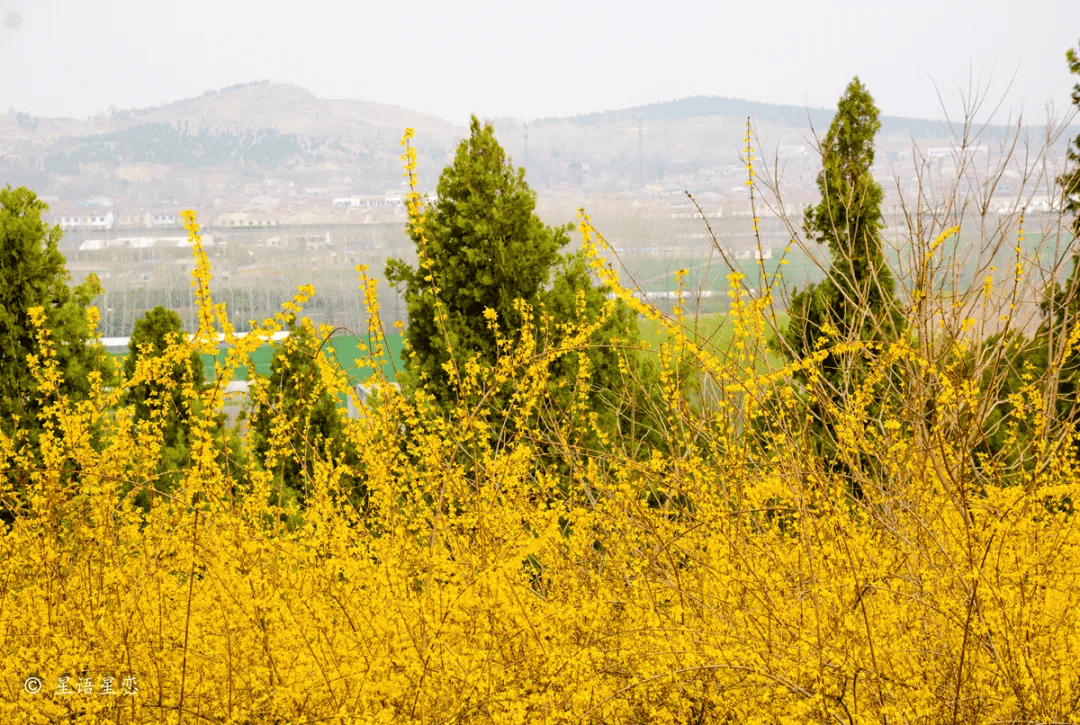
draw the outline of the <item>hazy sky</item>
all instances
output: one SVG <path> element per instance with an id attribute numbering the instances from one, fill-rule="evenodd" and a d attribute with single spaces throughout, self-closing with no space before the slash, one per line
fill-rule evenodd
<path id="1" fill-rule="evenodd" d="M 991 98 L 999 101 L 1015 72 L 1016 78 L 1004 108 L 1041 124 L 1049 101 L 1059 114 L 1070 109 L 1070 88 L 1079 78 L 1068 75 L 1064 51 L 1080 44 L 1080 0 L 914 0 L 886 3 L 879 0 L 803 0 L 644 2 L 633 0 L 543 0 L 529 4 L 504 0 L 378 0 L 262 0 L 258 2 L 231 0 L 0 0 L 0 111 L 13 108 L 41 115 L 85 116 L 109 109 L 156 105 L 233 84 L 262 79 L 295 83 L 322 97 L 381 101 L 429 112 L 463 125 L 472 111 L 483 117 L 513 116 L 524 119 L 616 108 L 701 94 L 832 108 L 852 75 L 859 74 L 884 114 L 942 118 L 935 82 L 952 115 L 971 77 L 990 83 Z"/>

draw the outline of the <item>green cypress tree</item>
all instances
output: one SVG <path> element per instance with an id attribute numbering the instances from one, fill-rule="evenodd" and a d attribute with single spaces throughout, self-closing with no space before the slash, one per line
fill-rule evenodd
<path id="1" fill-rule="evenodd" d="M 576 317 L 579 293 L 584 299 L 583 323 L 599 319 L 607 290 L 593 284 L 583 253 L 560 254 L 574 225 L 548 227 L 535 213 L 536 196 L 525 181 L 524 168 L 515 169 L 495 137 L 493 127 L 471 117 L 470 135 L 459 144 L 454 162 L 441 173 L 435 202 L 424 211 L 423 240 L 411 225 L 408 233 L 432 265 L 431 270 L 415 269 L 397 259 L 388 260 L 384 273 L 391 284 L 402 291 L 408 310 L 407 344 L 412 352 L 399 379 L 407 395 L 424 386 L 445 411 L 458 401 L 445 365 L 452 362 L 462 376 L 466 361 L 475 356 L 482 365 L 494 365 L 499 353 L 495 334 L 486 323 L 485 310 L 492 309 L 501 331 L 513 338 L 526 324 L 514 303 L 518 298 L 533 306 L 536 339 L 545 339 L 537 321 L 542 310 L 552 320 L 550 345 L 560 340 L 560 325 Z M 587 397 L 589 411 L 598 414 L 599 426 L 606 434 L 627 423 L 627 416 L 616 413 L 620 396 L 618 356 L 627 352 L 610 345 L 619 337 L 631 344 L 638 338 L 636 315 L 621 301 L 617 301 L 614 312 L 590 340 L 590 349 L 552 361 L 548 401 L 568 407 L 580 353 L 588 356 L 594 380 Z M 492 410 L 504 410 L 514 389 L 512 382 L 489 399 Z M 446 330 L 438 321 L 432 284 L 437 287 Z M 639 430 L 650 430 L 654 443 L 660 444 L 654 428 L 639 423 Z"/>
<path id="2" fill-rule="evenodd" d="M 300 324 L 290 324 L 288 337 L 277 346 L 272 359 L 270 374 L 262 381 L 268 393 L 265 403 L 256 405 L 250 419 L 256 458 L 264 463 L 272 450 L 277 460 L 272 471 L 279 485 L 281 504 L 292 498 L 303 506 L 310 493 L 310 483 L 314 470 L 314 461 L 326 452 L 333 458 L 344 456 L 347 464 L 354 464 L 357 459 L 355 452 L 346 441 L 342 413 L 334 396 L 325 389 L 315 356 L 322 354 L 320 341 L 306 320 Z M 351 475 L 341 485 L 357 504 L 365 497 L 363 488 Z M 283 435 L 274 435 L 275 420 L 286 427 Z"/>
<path id="3" fill-rule="evenodd" d="M 1013 398 L 1029 383 L 1024 378 L 1026 372 L 1049 386 L 1057 422 L 1049 436 L 1066 435 L 1080 420 L 1080 351 L 1074 350 L 1062 359 L 1061 354 L 1075 323 L 1080 320 L 1080 254 L 1073 254 L 1071 273 L 1064 286 L 1056 282 L 1045 288 L 1040 305 L 1042 322 L 1030 340 L 1019 329 L 992 335 L 981 345 L 984 356 L 1001 354 L 1000 362 L 987 367 L 982 377 L 982 392 L 995 402 L 983 424 L 984 437 L 975 446 L 979 458 L 995 458 L 1009 470 L 1016 472 L 1016 481 L 1031 472 L 1038 463 L 1038 456 L 1032 454 L 1036 433 L 1034 423 L 1027 414 L 1017 418 L 1017 406 Z M 1056 179 L 1062 196 L 1064 216 L 1073 216 L 1070 226 L 1074 239 L 1080 235 L 1080 135 L 1069 146 L 1067 157 L 1071 169 Z M 1065 56 L 1072 74 L 1080 75 L 1080 56 L 1075 49 L 1068 49 Z M 1080 82 L 1072 90 L 1072 102 L 1080 109 Z M 973 373 L 973 354 L 969 354 L 964 371 Z"/>
<path id="4" fill-rule="evenodd" d="M 816 178 L 822 201 L 806 210 L 804 229 L 808 239 L 828 246 L 832 259 L 827 279 L 792 295 L 789 326 L 784 337 L 795 355 L 803 355 L 813 351 L 822 333 L 822 325 L 828 323 L 837 329 L 840 337 L 870 342 L 898 338 L 903 329 L 903 317 L 895 304 L 895 283 L 884 256 L 881 234 L 884 225 L 880 208 L 884 191 L 871 175 L 875 152 L 873 138 L 880 126 L 879 112 L 867 90 L 856 77 L 851 81 L 838 105 L 838 111 L 826 136 L 822 170 Z M 838 361 L 826 359 L 825 369 L 838 372 Z"/>
<path id="5" fill-rule="evenodd" d="M 184 401 L 183 394 L 184 380 L 189 380 L 195 391 L 199 391 L 205 386 L 205 371 L 200 354 L 192 349 L 186 364 L 176 364 L 161 377 L 132 387 L 126 392 L 124 403 L 133 406 L 135 423 L 150 419 L 154 407 L 163 406 L 162 457 L 158 467 L 156 490 L 167 493 L 173 490 L 187 462 L 190 448 L 190 427 L 195 411 L 196 401 Z M 138 319 L 129 341 L 129 353 L 124 359 L 123 371 L 126 379 L 130 380 L 135 374 L 139 361 L 146 357 L 157 358 L 163 356 L 170 344 L 183 344 L 184 336 L 181 319 L 176 312 L 158 306 Z M 136 497 L 136 503 L 146 508 L 149 504 L 149 490 L 142 490 Z"/>
<path id="6" fill-rule="evenodd" d="M 427 210 L 423 226 L 427 248 L 421 251 L 434 263 L 432 272 L 447 319 L 445 337 L 436 319 L 436 308 L 426 276 L 398 259 L 388 259 L 385 274 L 391 285 L 403 287 L 409 318 L 406 339 L 415 357 L 407 359 L 402 384 L 407 391 L 423 386 L 443 405 L 451 405 L 454 397 L 444 365 L 453 357 L 460 367 L 474 353 L 487 363 L 496 358 L 495 335 L 485 324 L 484 309 L 493 309 L 502 328 L 519 329 L 522 321 L 513 301 L 518 298 L 534 302 L 549 280 L 552 267 L 560 260 L 559 249 L 569 241 L 570 226 L 549 228 L 535 215 L 535 195 L 526 185 L 523 169 L 515 170 L 509 163 L 489 124 L 482 128 L 475 116 L 471 117 L 470 136 L 459 144 L 454 162 L 443 171 L 438 184 L 436 203 Z M 421 242 L 416 230 L 410 227 L 410 235 L 419 249 Z"/>
<path id="7" fill-rule="evenodd" d="M 101 347 L 89 345 L 92 330 L 85 310 L 101 292 L 97 278 L 92 275 L 75 288 L 69 287 L 70 276 L 65 268 L 66 260 L 57 247 L 63 233 L 59 226 L 48 227 L 40 217 L 49 207 L 25 186 L 13 190 L 9 185 L 0 190 L 0 425 L 8 435 L 13 435 L 18 418 L 18 427 L 33 434 L 38 428 L 37 416 L 45 403 L 38 398 L 27 356 L 41 354 L 28 310 L 39 305 L 45 309 L 45 328 L 49 330 L 62 380 L 61 391 L 73 400 L 85 399 L 90 393 L 90 372 L 100 371 L 108 383 L 113 372 L 112 359 Z"/>
<path id="8" fill-rule="evenodd" d="M 1037 331 L 1027 357 L 1038 371 L 1047 372 L 1052 362 L 1058 360 L 1073 327 L 1080 319 L 1080 253 L 1073 252 L 1071 274 L 1064 286 L 1056 282 L 1046 290 L 1040 307 L 1044 320 Z M 1080 350 L 1074 348 L 1062 361 L 1061 369 L 1057 372 L 1056 411 L 1061 421 L 1070 427 L 1080 423 Z M 1080 134 L 1068 148 L 1067 159 L 1071 168 L 1056 180 L 1062 196 L 1064 215 L 1073 217 L 1070 225 L 1073 246 L 1080 237 Z M 1071 73 L 1080 76 L 1080 49 L 1067 49 L 1066 58 Z M 1071 96 L 1073 104 L 1080 110 L 1080 82 L 1074 85 Z"/>
<path id="9" fill-rule="evenodd" d="M 40 306 L 44 312 L 44 328 L 49 331 L 57 368 L 61 376 L 59 394 L 73 402 L 87 399 L 91 391 L 91 373 L 100 373 L 104 385 L 112 384 L 115 371 L 113 360 L 100 345 L 91 345 L 91 324 L 86 309 L 101 291 L 97 278 L 91 274 L 80 286 L 69 287 L 70 276 L 65 267 L 66 260 L 57 247 L 62 235 L 60 226 L 47 226 L 40 217 L 49 207 L 26 187 L 14 188 L 8 185 L 0 190 L 0 432 L 21 442 L 16 445 L 27 455 L 31 469 L 40 467 L 38 450 L 42 427 L 41 415 L 50 401 L 40 395 L 28 358 L 34 356 L 40 359 L 41 351 L 29 310 Z M 0 501 L 0 520 L 10 523 L 21 506 L 20 493 L 30 482 L 30 471 L 20 468 L 6 474 L 13 494 Z M 64 481 L 76 490 L 78 472 L 63 474 Z M 92 431 L 92 445 L 100 444 L 98 432 Z"/>
<path id="10" fill-rule="evenodd" d="M 844 93 L 823 144 L 822 169 L 816 180 L 822 201 L 806 210 L 803 228 L 809 240 L 826 244 L 832 257 L 826 280 L 793 293 L 789 307 L 789 325 L 776 345 L 789 360 L 804 358 L 816 350 L 829 325 L 838 333 L 831 337 L 873 344 L 898 339 L 904 331 L 904 317 L 895 302 L 895 282 L 885 260 L 881 234 L 884 225 L 881 210 L 883 191 L 870 174 L 874 159 L 874 136 L 880 127 L 879 112 L 866 88 L 855 76 Z M 866 379 L 867 359 L 845 359 L 829 354 L 820 365 L 826 400 L 839 404 Z M 818 453 L 830 460 L 835 451 L 833 430 L 821 397 L 810 400 L 814 444 Z M 804 383 L 808 380 L 801 371 L 797 378 Z"/>
<path id="11" fill-rule="evenodd" d="M 1061 186 L 1063 197 L 1065 201 L 1065 213 L 1073 215 L 1072 229 L 1074 236 L 1080 237 L 1080 134 L 1073 141 L 1068 150 L 1068 161 L 1073 168 L 1057 179 L 1057 183 Z M 1077 49 L 1067 49 L 1066 58 L 1070 72 L 1074 75 L 1080 76 L 1080 43 Z M 1071 96 L 1072 103 L 1080 111 L 1080 81 L 1074 85 Z"/>

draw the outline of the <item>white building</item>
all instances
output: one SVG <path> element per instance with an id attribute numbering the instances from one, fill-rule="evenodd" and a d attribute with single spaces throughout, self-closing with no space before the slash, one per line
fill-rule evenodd
<path id="1" fill-rule="evenodd" d="M 87 227 L 93 229 L 112 229 L 115 224 L 115 216 L 111 210 L 103 214 L 99 213 L 88 216 Z"/>
<path id="2" fill-rule="evenodd" d="M 115 227 L 116 218 L 112 211 L 106 212 L 96 212 L 85 216 L 71 215 L 60 216 L 57 222 L 63 230 L 76 229 L 110 230 Z"/>

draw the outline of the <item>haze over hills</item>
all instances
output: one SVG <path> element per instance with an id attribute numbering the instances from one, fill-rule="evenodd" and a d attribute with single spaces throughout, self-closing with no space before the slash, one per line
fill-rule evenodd
<path id="1" fill-rule="evenodd" d="M 186 124 L 190 130 L 225 131 L 268 129 L 305 136 L 345 137 L 362 136 L 373 130 L 398 132 L 407 125 L 415 127 L 419 135 L 459 134 L 467 125 L 467 118 L 456 123 L 433 115 L 382 103 L 345 99 L 320 99 L 308 90 L 291 84 L 257 81 L 212 91 L 156 107 L 116 110 L 87 119 L 37 117 L 10 111 L 8 120 L 20 119 L 19 127 L 35 130 L 40 138 L 77 137 L 122 130 L 146 123 Z M 712 116 L 744 118 L 798 128 L 827 127 L 836 109 L 782 105 L 716 96 L 694 96 L 660 103 L 560 117 L 547 117 L 526 121 L 535 127 L 563 123 L 591 126 L 643 121 L 673 121 Z M 951 133 L 948 121 L 883 115 L 882 134 L 908 133 L 916 137 L 940 137 Z M 523 123 L 527 120 L 501 117 L 493 120 L 505 123 Z M 995 123 L 987 129 L 997 132 L 1009 126 Z M 1029 130 L 1042 127 L 1029 125 Z"/>
<path id="2" fill-rule="evenodd" d="M 192 129 L 221 130 L 248 130 L 271 128 L 281 133 L 318 137 L 364 138 L 371 132 L 389 131 L 396 134 L 408 124 L 433 136 L 458 132 L 453 124 L 437 117 L 396 106 L 365 101 L 319 98 L 299 86 L 262 81 L 209 92 L 199 97 L 180 100 L 161 107 L 114 113 L 114 119 L 148 122 L 187 123 Z"/>
<path id="3" fill-rule="evenodd" d="M 324 165 L 387 167 L 386 151 L 394 151 L 406 125 L 416 128 L 424 146 L 446 147 L 459 139 L 464 129 L 436 117 L 384 104 L 347 100 L 322 100 L 300 87 L 263 81 L 227 88 L 153 108 L 117 110 L 84 120 L 40 118 L 13 112 L 0 116 L 0 172 L 8 176 L 31 176 L 38 186 L 54 186 L 56 176 L 94 175 L 104 182 L 100 194 L 118 193 L 109 182 L 110 171 L 143 164 L 208 168 L 255 167 L 299 170 Z M 62 189 L 52 188 L 54 194 L 65 196 Z"/>
<path id="4" fill-rule="evenodd" d="M 19 116 L 21 128 L 33 130 L 46 137 L 61 135 L 83 136 L 108 131 L 119 131 L 147 123 L 187 124 L 191 130 L 230 131 L 270 128 L 280 132 L 311 136 L 348 134 L 361 129 L 399 128 L 405 122 L 432 132 L 454 128 L 453 124 L 434 116 L 390 105 L 356 100 L 321 99 L 305 89 L 289 84 L 256 81 L 207 92 L 197 97 L 183 99 L 160 106 L 137 109 L 118 109 L 86 119 L 36 117 L 10 112 L 9 116 Z"/>
<path id="5" fill-rule="evenodd" d="M 792 105 L 771 104 L 716 96 L 694 96 L 685 98 L 612 111 L 597 112 L 566 117 L 543 118 L 532 122 L 536 125 L 565 122 L 577 125 L 594 126 L 640 120 L 645 121 L 667 121 L 716 116 L 742 118 L 749 117 L 758 123 L 765 122 L 802 129 L 816 128 L 820 131 L 826 130 L 835 115 L 836 109 L 810 108 Z M 913 138 L 946 138 L 953 135 L 956 124 L 961 119 L 954 119 L 952 124 L 948 121 L 887 115 L 880 116 L 882 135 L 907 135 Z M 989 137 L 1003 137 L 1015 128 L 1014 124 L 988 124 L 983 132 Z M 1024 128 L 1029 133 L 1043 133 L 1044 126 L 1028 125 Z"/>
<path id="6" fill-rule="evenodd" d="M 0 116 L 0 155 L 1 171 L 71 172 L 64 159 L 77 163 L 95 162 L 184 164 L 205 155 L 199 148 L 211 145 L 211 137 L 235 153 L 210 155 L 201 166 L 215 166 L 243 160 L 272 165 L 308 166 L 321 163 L 362 166 L 387 152 L 395 154 L 404 127 L 415 127 L 417 147 L 450 151 L 467 130 L 467 119 L 451 121 L 404 108 L 367 101 L 319 98 L 307 90 L 293 85 L 262 81 L 225 88 L 153 108 L 117 110 L 84 120 L 34 117 L 12 111 Z M 714 96 L 697 96 L 647 106 L 531 121 L 535 161 L 542 146 L 552 146 L 556 158 L 568 154 L 558 146 L 575 146 L 572 132 L 565 140 L 547 138 L 555 128 L 614 127 L 660 122 L 672 125 L 664 129 L 673 138 L 679 134 L 681 124 L 704 118 L 752 119 L 758 127 L 799 130 L 827 128 L 835 110 L 776 105 Z M 919 139 L 944 139 L 953 135 L 947 122 L 884 116 L 881 136 L 897 135 Z M 176 142 L 173 155 L 161 159 L 161 149 L 148 148 L 163 123 L 174 128 L 184 137 L 203 137 L 203 144 Z M 243 145 L 256 132 L 264 139 L 281 138 L 278 150 L 245 156 Z M 524 157 L 524 120 L 499 118 L 495 125 L 522 137 L 519 155 Z M 569 155 L 597 167 L 612 159 L 592 158 L 584 148 Z M 649 140 L 653 150 L 671 140 L 653 136 Z M 985 129 L 991 137 L 1005 132 L 1005 125 Z M 636 139 L 626 139 L 631 156 L 635 153 Z M 109 149 L 94 150 L 95 140 Z"/>
<path id="7" fill-rule="evenodd" d="M 48 197 L 71 200 L 99 196 L 131 200 L 142 206 L 232 204 L 228 199 L 262 180 L 324 191 L 332 197 L 402 190 L 400 138 L 405 127 L 414 127 L 422 190 L 429 192 L 467 130 L 468 119 L 448 120 L 400 107 L 368 101 L 320 98 L 295 85 L 258 81 L 213 91 L 156 107 L 118 110 L 86 119 L 36 117 L 14 111 L 0 115 L 0 182 L 29 185 Z M 827 128 L 835 110 L 776 105 L 712 96 L 697 96 L 632 108 L 531 121 L 509 118 L 494 119 L 498 138 L 515 163 L 526 167 L 530 184 L 539 190 L 564 186 L 625 194 L 666 182 L 704 189 L 725 169 L 737 165 L 748 115 L 766 151 L 812 163 L 814 136 Z M 955 133 L 946 122 L 885 116 L 876 144 L 882 161 L 896 162 L 915 142 L 933 147 L 951 143 Z M 1006 125 L 984 128 L 982 141 L 993 141 L 1008 132 Z M 1045 129 L 1027 126 L 1023 132 L 1036 140 L 1045 135 Z M 813 175 L 799 170 L 797 189 Z"/>
<path id="8" fill-rule="evenodd" d="M 116 336 L 128 335 L 137 316 L 157 303 L 180 311 L 186 320 L 194 320 L 189 291 L 190 253 L 182 245 L 179 211 L 193 208 L 213 242 L 216 278 L 237 311 L 236 325 L 271 314 L 298 284 L 318 283 L 311 311 L 328 324 L 359 325 L 363 315 L 356 298 L 353 266 L 365 263 L 380 271 L 389 255 L 408 259 L 414 251 L 406 233 L 400 141 L 405 127 L 414 127 L 421 192 L 430 193 L 468 129 L 468 119 L 447 120 L 401 107 L 367 101 L 320 98 L 300 87 L 263 81 L 230 87 L 155 107 L 112 111 L 89 119 L 41 118 L 14 111 L 0 115 L 0 184 L 27 185 L 49 201 L 49 220 L 64 227 L 63 246 L 73 275 L 98 274 L 109 293 L 100 302 L 103 329 Z M 753 254 L 783 250 L 791 238 L 782 222 L 760 206 L 751 213 L 741 153 L 748 115 L 754 125 L 756 158 L 778 163 L 787 212 L 795 214 L 818 197 L 815 180 L 821 164 L 812 133 L 825 131 L 835 111 L 699 96 L 621 110 L 527 121 L 502 117 L 492 120 L 501 145 L 538 193 L 537 213 L 550 224 L 566 224 L 583 205 L 609 241 L 632 260 L 634 276 L 655 291 L 670 292 L 678 265 L 697 265 L 712 248 L 708 232 L 753 271 Z M 942 178 L 951 173 L 953 133 L 944 122 L 886 117 L 877 138 L 875 171 L 886 190 L 886 208 L 896 204 L 898 192 L 915 199 L 920 189 L 914 142 Z M 1027 193 L 1019 176 L 1004 176 L 994 187 L 993 208 L 1016 209 L 1016 194 Z M 999 155 L 998 127 L 979 140 L 980 160 Z M 388 292 L 386 319 L 405 321 L 403 300 Z M 754 214 L 761 216 L 761 251 L 747 224 Z M 689 189 L 710 221 L 707 229 L 684 193 Z M 817 268 L 806 258 L 796 274 L 809 278 Z M 1037 140 L 1044 130 L 1030 127 L 1023 132 Z"/>

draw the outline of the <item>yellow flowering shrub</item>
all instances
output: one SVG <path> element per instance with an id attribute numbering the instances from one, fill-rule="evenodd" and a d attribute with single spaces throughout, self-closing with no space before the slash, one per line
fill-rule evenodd
<path id="1" fill-rule="evenodd" d="M 45 354 L 32 362 L 50 405 L 44 415 L 39 468 L 22 438 L 0 437 L 0 497 L 19 503 L 0 541 L 0 723 L 628 723 L 926 723 L 1071 722 L 1080 721 L 1080 534 L 1071 504 L 1080 493 L 1072 447 L 1045 440 L 1032 475 L 1018 484 L 988 462 L 976 462 L 962 423 L 980 395 L 977 379 L 964 379 L 902 342 L 875 358 L 881 366 L 908 365 L 910 390 L 879 422 L 864 415 L 872 380 L 838 414 L 841 454 L 876 459 L 858 498 L 810 452 L 788 368 L 761 373 L 767 301 L 747 299 L 735 278 L 735 345 L 725 352 L 706 348 L 622 287 L 598 254 L 605 243 L 582 213 L 581 232 L 594 269 L 632 308 L 665 326 L 678 352 L 690 352 L 720 393 L 710 413 L 696 415 L 667 377 L 670 455 L 614 449 L 614 461 L 575 456 L 568 481 L 538 467 L 529 437 L 493 438 L 483 406 L 462 403 L 451 419 L 440 417 L 421 393 L 409 400 L 388 386 L 345 427 L 360 460 L 354 467 L 303 443 L 302 420 L 278 427 L 272 455 L 314 455 L 305 508 L 284 510 L 272 491 L 271 464 L 238 470 L 224 461 L 220 425 L 224 384 L 257 344 L 300 309 L 310 287 L 247 337 L 237 337 L 209 291 L 210 267 L 192 214 L 185 217 L 193 243 L 200 328 L 191 343 L 177 342 L 173 357 L 214 349 L 214 334 L 224 332 L 230 350 L 213 386 L 185 395 L 197 412 L 184 484 L 143 511 L 131 502 L 160 457 L 158 419 L 133 428 L 129 411 L 117 407 L 122 389 L 155 374 L 150 360 L 120 386 L 78 404 L 58 397 L 47 329 L 37 331 Z M 547 368 L 532 339 L 504 330 L 506 352 L 493 370 L 475 363 L 455 373 L 471 401 L 510 379 L 518 392 L 512 414 L 524 419 L 542 401 Z M 318 363 L 328 392 L 354 396 L 342 373 L 322 354 Z M 373 284 L 360 269 L 376 347 L 385 350 Z M 571 409 L 552 431 L 571 443 L 586 420 Z M 346 474 L 364 482 L 369 500 L 359 508 L 338 485 Z M 769 416 L 775 436 L 763 443 L 746 432 L 753 416 Z M 549 357 L 585 343 L 590 331 L 583 326 Z M 411 224 L 424 221 L 410 196 Z M 859 345 L 837 341 L 836 348 L 859 354 Z"/>

